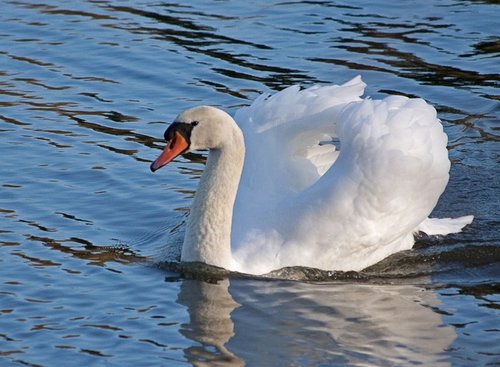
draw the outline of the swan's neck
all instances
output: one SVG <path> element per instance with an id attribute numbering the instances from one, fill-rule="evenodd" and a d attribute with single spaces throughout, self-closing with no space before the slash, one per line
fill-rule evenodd
<path id="1" fill-rule="evenodd" d="M 181 261 L 198 261 L 228 269 L 233 268 L 230 242 L 233 208 L 243 166 L 245 149 L 242 133 L 234 123 L 234 131 L 231 132 L 231 136 L 222 147 L 210 150 L 206 166 L 195 195 L 187 225 L 181 256 Z"/>

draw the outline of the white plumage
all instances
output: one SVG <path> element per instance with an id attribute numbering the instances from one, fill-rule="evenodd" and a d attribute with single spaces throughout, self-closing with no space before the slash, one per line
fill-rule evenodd
<path id="1" fill-rule="evenodd" d="M 445 220 L 427 219 L 447 184 L 450 164 L 446 147 L 447 137 L 433 107 L 421 99 L 393 96 L 381 100 L 361 99 L 365 85 L 359 76 L 342 85 L 316 86 L 302 90 L 295 85 L 271 96 L 263 94 L 249 106 L 236 111 L 235 122 L 222 111 L 207 106 L 191 109 L 178 116 L 176 123 L 187 124 L 195 120 L 200 123 L 192 129 L 188 149 L 203 148 L 210 149 L 207 166 L 193 203 L 182 254 L 182 261 L 200 261 L 248 273 L 261 274 L 286 266 L 307 266 L 330 270 L 361 270 L 395 252 L 411 248 L 414 243 L 413 234 L 420 230 L 435 234 L 455 232 L 472 221 L 472 216 Z M 245 151 L 238 126 L 242 131 L 246 147 Z"/>

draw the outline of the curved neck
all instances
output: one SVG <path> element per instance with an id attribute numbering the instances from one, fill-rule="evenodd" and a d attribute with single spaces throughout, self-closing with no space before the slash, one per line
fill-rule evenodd
<path id="1" fill-rule="evenodd" d="M 233 130 L 230 138 L 226 140 L 223 146 L 209 151 L 208 159 L 193 201 L 185 235 L 181 256 L 181 261 L 198 261 L 228 269 L 233 268 L 230 242 L 233 207 L 243 166 L 245 149 L 241 131 L 234 122 Z"/>

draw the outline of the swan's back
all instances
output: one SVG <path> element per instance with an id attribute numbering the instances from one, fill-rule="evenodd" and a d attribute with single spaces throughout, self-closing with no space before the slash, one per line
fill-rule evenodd
<path id="1" fill-rule="evenodd" d="M 247 151 L 243 173 L 234 210 L 232 241 L 234 256 L 244 272 L 260 273 L 285 266 L 302 265 L 332 270 L 359 270 L 382 259 L 391 253 L 413 247 L 413 233 L 431 212 L 448 181 L 449 161 L 446 147 L 447 139 L 434 108 L 421 99 L 392 96 L 382 100 L 360 99 L 365 85 L 358 76 L 342 86 L 314 87 L 303 90 L 291 87 L 271 97 L 261 96 L 250 106 L 237 112 L 236 121 L 244 132 Z M 340 154 L 329 141 L 337 138 L 340 142 Z"/>

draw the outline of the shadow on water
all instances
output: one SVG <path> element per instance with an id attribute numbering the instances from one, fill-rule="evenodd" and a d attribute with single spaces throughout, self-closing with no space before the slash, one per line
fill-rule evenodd
<path id="1" fill-rule="evenodd" d="M 496 246 L 479 246 L 472 245 L 443 251 L 424 251 L 412 250 L 399 252 L 370 267 L 358 272 L 352 271 L 331 271 L 299 266 L 282 268 L 260 276 L 233 272 L 217 267 L 201 263 L 159 262 L 154 264 L 160 268 L 177 274 L 166 278 L 171 281 L 183 279 L 193 279 L 213 283 L 226 279 L 277 280 L 287 280 L 307 282 L 348 282 L 378 284 L 415 284 L 442 287 L 444 282 L 448 284 L 461 284 L 489 283 L 500 278 L 500 270 L 497 266 L 500 262 L 500 248 Z"/>
<path id="2" fill-rule="evenodd" d="M 106 266 L 111 269 L 108 265 L 112 265 L 112 263 L 129 264 L 142 263 L 146 263 L 148 258 L 135 253 L 125 244 L 118 243 L 113 245 L 100 246 L 83 239 L 74 237 L 65 239 L 55 239 L 47 237 L 33 236 L 29 236 L 26 240 L 39 243 L 51 250 L 60 252 L 64 254 L 68 254 L 77 259 L 83 260 L 89 265 Z M 21 251 L 16 251 L 14 255 L 21 257 L 33 263 L 45 266 L 50 265 L 62 265 L 53 263 L 49 260 L 44 260 L 26 255 Z"/>

